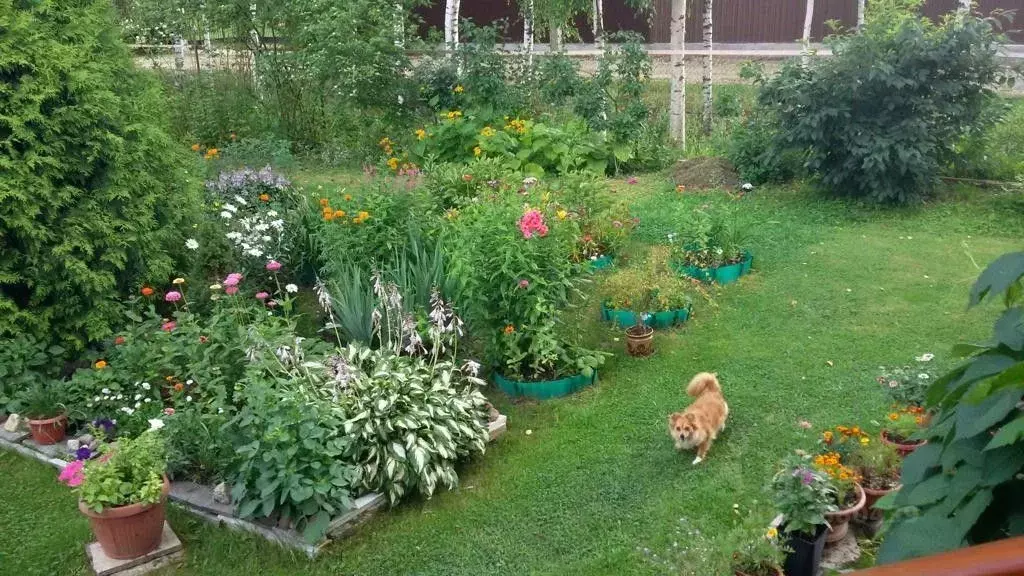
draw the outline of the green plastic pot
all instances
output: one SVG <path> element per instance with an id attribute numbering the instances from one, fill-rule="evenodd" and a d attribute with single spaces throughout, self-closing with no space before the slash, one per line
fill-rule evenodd
<path id="1" fill-rule="evenodd" d="M 718 284 L 723 285 L 729 284 L 737 281 L 742 274 L 742 262 L 719 267 L 713 270 L 715 280 Z"/>
<path id="2" fill-rule="evenodd" d="M 662 329 L 671 327 L 676 322 L 678 311 L 674 310 L 669 310 L 653 313 L 650 317 L 649 325 L 657 329 Z"/>
<path id="3" fill-rule="evenodd" d="M 689 307 L 685 308 L 676 310 L 676 320 L 678 323 L 682 323 L 686 322 L 689 318 L 690 314 L 690 308 Z"/>
<path id="4" fill-rule="evenodd" d="M 495 373 L 494 378 L 496 384 L 507 394 L 514 397 L 528 397 L 540 400 L 567 396 L 587 386 L 591 385 L 597 381 L 597 372 L 595 371 L 591 377 L 580 374 L 565 378 L 549 381 L 526 382 L 506 379 L 502 375 Z"/>
<path id="5" fill-rule="evenodd" d="M 593 271 L 597 271 L 605 269 L 611 267 L 613 264 L 613 258 L 608 255 L 603 255 L 591 261 L 591 268 Z"/>
<path id="6" fill-rule="evenodd" d="M 741 261 L 742 269 L 741 275 L 745 275 L 750 272 L 752 264 L 752 254 L 748 251 L 744 251 L 744 259 Z"/>

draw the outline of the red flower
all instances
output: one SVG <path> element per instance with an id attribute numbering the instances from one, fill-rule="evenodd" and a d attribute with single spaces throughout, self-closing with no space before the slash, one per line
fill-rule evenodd
<path id="1" fill-rule="evenodd" d="M 114 341 L 115 346 L 116 345 L 120 345 L 124 344 L 125 340 L 126 339 L 122 336 L 117 336 Z"/>
<path id="2" fill-rule="evenodd" d="M 154 291 L 151 287 L 145 286 L 140 291 L 142 295 L 148 297 L 153 295 Z"/>
<path id="3" fill-rule="evenodd" d="M 164 323 L 161 328 L 164 331 L 169 332 L 173 331 L 176 327 L 176 323 L 174 321 L 170 321 L 165 323 Z"/>

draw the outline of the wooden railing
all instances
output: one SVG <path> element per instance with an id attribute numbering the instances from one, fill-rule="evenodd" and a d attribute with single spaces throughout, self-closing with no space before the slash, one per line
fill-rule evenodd
<path id="1" fill-rule="evenodd" d="M 1018 537 L 939 554 L 853 572 L 856 576 L 1024 576 L 1024 537 Z"/>

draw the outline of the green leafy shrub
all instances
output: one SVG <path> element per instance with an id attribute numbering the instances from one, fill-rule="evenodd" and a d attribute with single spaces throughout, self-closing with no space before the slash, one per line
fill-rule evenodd
<path id="1" fill-rule="evenodd" d="M 752 223 L 741 211 L 727 207 L 710 208 L 700 207 L 693 210 L 692 215 L 682 232 L 670 234 L 668 238 L 671 245 L 673 263 L 702 268 L 713 268 L 736 263 L 743 260 L 749 248 Z"/>
<path id="2" fill-rule="evenodd" d="M 157 73 L 164 86 L 165 100 L 169 113 L 174 137 L 180 142 L 197 143 L 215 147 L 222 147 L 232 142 L 232 136 L 243 141 L 250 139 L 259 139 L 276 133 L 277 128 L 274 115 L 267 108 L 267 103 L 261 100 L 250 76 L 226 70 L 204 70 L 197 73 L 184 75 L 173 72 Z"/>
<path id="3" fill-rule="evenodd" d="M 0 411 L 18 412 L 17 406 L 10 405 L 19 392 L 41 384 L 45 384 L 60 377 L 63 370 L 64 349 L 55 345 L 48 345 L 29 334 L 21 338 L 8 340 L 0 349 Z"/>
<path id="4" fill-rule="evenodd" d="M 770 486 L 775 507 L 784 517 L 783 531 L 797 533 L 814 534 L 818 527 L 826 523 L 824 513 L 839 510 L 834 501 L 836 492 L 827 475 L 816 470 L 809 455 L 791 454 L 786 457 L 781 469 L 773 478 Z"/>
<path id="5" fill-rule="evenodd" d="M 4 241 L 0 245 L 0 334 L 9 339 L 31 334 L 44 341 L 59 341 L 75 349 L 108 336 L 122 313 L 119 297 L 148 279 L 167 278 L 184 239 L 179 231 L 188 225 L 198 204 L 196 181 L 188 177 L 189 158 L 165 133 L 159 86 L 148 76 L 135 70 L 128 51 L 119 39 L 109 1 L 27 3 L 4 0 L 0 15 L 0 68 L 4 86 L 0 94 L 0 198 L 4 198 L 0 218 Z"/>
<path id="6" fill-rule="evenodd" d="M 1018 144 L 1024 139 L 1024 100 L 1017 98 L 1004 100 L 1000 98 L 994 101 L 992 105 L 986 112 L 991 119 L 987 130 L 970 133 L 957 147 L 957 154 L 947 172 L 952 176 L 1012 182 L 1024 176 L 1024 152 Z"/>
<path id="7" fill-rule="evenodd" d="M 1002 299 L 1006 308 L 995 322 L 992 341 L 977 345 L 957 345 L 954 351 L 968 357 L 964 363 L 934 382 L 927 393 L 927 407 L 936 412 L 927 430 L 917 435 L 930 441 L 917 449 L 903 461 L 900 492 L 883 499 L 878 505 L 896 511 L 879 553 L 879 562 L 887 563 L 1020 535 L 1024 504 L 1020 497 L 1024 490 L 1024 417 L 1020 405 L 1024 390 L 1021 384 L 1024 371 L 1024 252 L 1004 254 L 984 270 L 970 291 L 969 305 L 973 307 L 987 300 Z"/>
<path id="8" fill-rule="evenodd" d="M 769 183 L 782 183 L 792 180 L 800 174 L 803 155 L 798 151 L 778 146 L 777 140 L 780 128 L 773 114 L 764 108 L 758 108 L 742 118 L 729 135 L 725 148 L 725 154 L 739 172 L 744 181 L 757 185 Z"/>
<path id="9" fill-rule="evenodd" d="M 998 60 L 999 38 L 989 21 L 969 17 L 948 19 L 938 26 L 920 15 L 884 12 L 879 18 L 870 18 L 858 34 L 839 37 L 831 42 L 834 57 L 789 63 L 763 87 L 759 101 L 776 115 L 780 130 L 778 147 L 807 151 L 806 167 L 829 193 L 885 203 L 907 203 L 921 200 L 932 192 L 942 165 L 949 161 L 962 135 L 981 130 L 988 117 L 982 113 L 994 96 L 991 87 L 1002 80 L 1003 70 Z"/>

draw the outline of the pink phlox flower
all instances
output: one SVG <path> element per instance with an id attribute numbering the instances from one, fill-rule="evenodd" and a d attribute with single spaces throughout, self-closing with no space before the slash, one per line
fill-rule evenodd
<path id="1" fill-rule="evenodd" d="M 549 229 L 544 222 L 543 214 L 539 211 L 534 209 L 526 212 L 521 218 L 518 224 L 520 230 L 525 238 L 530 239 L 534 234 L 538 234 L 542 237 L 547 235 Z"/>
<path id="2" fill-rule="evenodd" d="M 233 285 L 230 285 L 225 288 L 225 293 L 228 295 L 233 295 L 238 293 L 239 289 L 238 287 Z"/>

